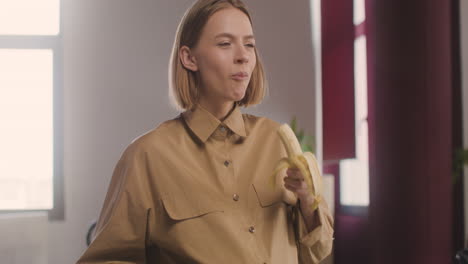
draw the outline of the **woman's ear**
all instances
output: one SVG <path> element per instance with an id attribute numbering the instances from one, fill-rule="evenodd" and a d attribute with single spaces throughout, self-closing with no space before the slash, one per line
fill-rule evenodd
<path id="1" fill-rule="evenodd" d="M 183 66 L 187 69 L 195 72 L 198 71 L 198 67 L 196 59 L 192 53 L 192 52 L 189 47 L 185 46 L 182 46 L 179 51 L 179 57 Z"/>

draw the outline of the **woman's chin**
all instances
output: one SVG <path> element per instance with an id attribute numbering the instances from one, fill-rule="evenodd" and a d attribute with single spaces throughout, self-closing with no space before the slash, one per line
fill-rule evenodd
<path id="1" fill-rule="evenodd" d="M 235 101 L 240 101 L 244 98 L 245 94 L 245 92 L 241 93 L 237 93 L 232 96 L 232 100 Z"/>

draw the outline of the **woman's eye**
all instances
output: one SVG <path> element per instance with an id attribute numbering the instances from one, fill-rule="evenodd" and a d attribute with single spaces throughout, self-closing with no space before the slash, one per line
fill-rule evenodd
<path id="1" fill-rule="evenodd" d="M 229 42 L 222 42 L 224 43 L 219 43 L 218 46 L 225 47 L 229 46 L 232 44 Z M 250 48 L 254 48 L 255 46 L 254 44 L 248 43 L 250 44 L 246 44 L 244 45 Z"/>

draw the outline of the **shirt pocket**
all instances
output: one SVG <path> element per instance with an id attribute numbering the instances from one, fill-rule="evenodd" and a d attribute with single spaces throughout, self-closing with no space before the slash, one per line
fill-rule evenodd
<path id="1" fill-rule="evenodd" d="M 284 193 L 283 189 L 277 187 L 273 187 L 268 184 L 263 183 L 261 184 L 257 183 L 253 183 L 253 188 L 257 197 L 259 203 L 261 207 L 269 207 L 274 205 L 279 204 L 284 202 Z"/>
<path id="2" fill-rule="evenodd" d="M 162 203 L 165 211 L 171 220 L 179 221 L 186 220 L 203 216 L 208 214 L 215 213 L 220 213 L 224 212 L 222 205 L 218 202 L 216 198 L 202 193 L 173 192 L 173 193 L 164 195 L 162 198 Z"/>

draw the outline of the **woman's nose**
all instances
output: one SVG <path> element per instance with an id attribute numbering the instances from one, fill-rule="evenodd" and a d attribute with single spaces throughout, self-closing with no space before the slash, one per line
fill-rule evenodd
<path id="1" fill-rule="evenodd" d="M 237 49 L 235 57 L 235 63 L 246 63 L 250 60 L 249 59 L 247 48 L 243 47 L 241 47 Z"/>

